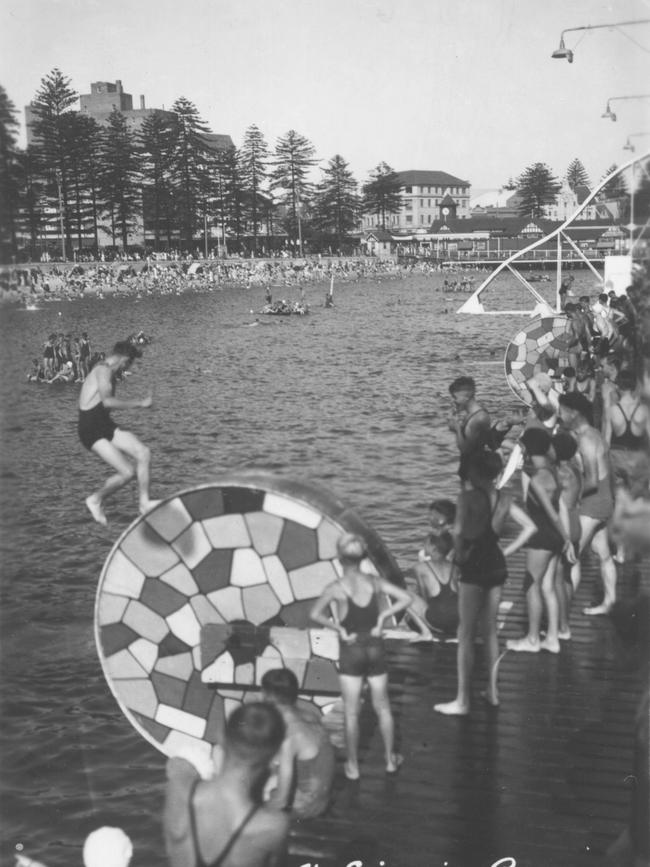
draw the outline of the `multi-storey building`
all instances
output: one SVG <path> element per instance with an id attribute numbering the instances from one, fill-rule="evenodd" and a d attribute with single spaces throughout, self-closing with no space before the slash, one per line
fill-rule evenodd
<path id="1" fill-rule="evenodd" d="M 79 113 L 92 117 L 99 125 L 107 125 L 112 111 L 117 109 L 125 118 L 128 126 L 135 134 L 140 131 L 145 120 L 157 112 L 168 118 L 174 118 L 174 113 L 163 109 L 146 108 L 144 94 L 139 97 L 139 108 L 133 108 L 133 96 L 125 92 L 121 80 L 113 82 L 100 81 L 91 83 L 90 93 L 80 95 L 80 104 Z M 43 231 L 43 241 L 45 245 L 60 245 L 60 214 L 58 208 L 48 207 L 45 211 L 45 219 Z M 208 150 L 219 152 L 235 147 L 230 135 L 206 132 L 202 136 Z M 137 227 L 130 236 L 130 243 L 141 244 L 151 240 L 152 232 L 144 216 L 137 221 Z M 27 145 L 34 144 L 33 123 L 35 119 L 32 104 L 25 107 Z M 85 227 L 82 232 L 82 246 L 93 246 L 94 236 L 89 227 Z M 114 235 L 105 230 L 100 235 L 100 245 L 112 245 Z"/>
<path id="2" fill-rule="evenodd" d="M 443 171 L 409 170 L 396 173 L 400 181 L 402 201 L 400 212 L 388 216 L 386 229 L 393 233 L 411 233 L 418 229 L 428 229 L 433 222 L 445 216 L 465 218 L 469 216 L 470 182 L 456 177 Z M 373 214 L 363 216 L 362 229 L 367 230 L 377 228 L 380 224 L 379 218 Z"/>

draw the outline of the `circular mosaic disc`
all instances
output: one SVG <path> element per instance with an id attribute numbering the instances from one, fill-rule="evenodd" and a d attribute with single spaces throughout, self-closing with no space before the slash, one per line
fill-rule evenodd
<path id="1" fill-rule="evenodd" d="M 504 362 L 506 381 L 517 398 L 530 406 L 532 397 L 525 384 L 533 375 L 542 357 L 555 360 L 556 370 L 569 366 L 569 343 L 573 335 L 568 317 L 561 315 L 535 319 L 513 337 L 506 350 Z"/>
<path id="2" fill-rule="evenodd" d="M 296 482 L 262 471 L 240 471 L 176 494 L 136 520 L 123 532 L 107 558 L 100 577 L 95 606 L 95 638 L 105 677 L 122 711 L 142 736 L 167 755 L 176 755 L 187 746 L 207 753 L 220 739 L 224 721 L 234 706 L 253 694 L 266 670 L 286 666 L 297 674 L 301 692 L 322 707 L 339 694 L 337 669 L 338 637 L 334 631 L 310 628 L 309 611 L 324 587 L 340 574 L 335 545 L 342 532 L 354 532 L 365 538 L 369 556 L 363 567 L 401 585 L 401 571 L 377 534 L 330 492 L 310 484 Z"/>

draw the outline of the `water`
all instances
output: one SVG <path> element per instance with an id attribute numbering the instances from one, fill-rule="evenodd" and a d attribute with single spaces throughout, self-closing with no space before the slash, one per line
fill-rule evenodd
<path id="1" fill-rule="evenodd" d="M 121 395 L 140 395 L 152 384 L 155 404 L 151 410 L 115 413 L 119 423 L 140 435 L 154 451 L 152 496 L 163 497 L 236 467 L 257 467 L 324 484 L 352 506 L 378 531 L 403 566 L 410 561 L 424 533 L 426 502 L 455 492 L 455 446 L 446 425 L 449 381 L 461 373 L 475 376 L 480 398 L 496 412 L 517 406 L 503 378 L 503 352 L 508 339 L 526 323 L 525 317 L 453 316 L 463 296 L 438 293 L 443 277 L 435 275 L 336 286 L 334 310 L 319 308 L 326 287 L 309 287 L 310 317 L 262 317 L 265 323 L 250 327 L 250 310 L 262 305 L 262 290 L 224 290 L 205 295 L 51 303 L 36 312 L 3 309 L 0 333 L 2 358 L 1 547 L 2 828 L 0 863 L 11 863 L 16 846 L 51 867 L 81 864 L 80 847 L 87 833 L 103 824 L 122 826 L 135 842 L 134 867 L 164 864 L 160 825 L 165 758 L 139 737 L 122 716 L 106 686 L 95 652 L 92 628 L 94 595 L 101 567 L 114 541 L 135 515 L 135 488 L 129 487 L 108 503 L 109 528 L 91 523 L 82 500 L 107 475 L 103 465 L 85 451 L 76 438 L 77 386 L 27 385 L 24 373 L 49 332 L 89 332 L 95 349 L 108 349 L 115 340 L 141 328 L 155 338 L 135 372 L 121 387 Z M 517 292 L 514 277 L 504 287 L 504 304 Z M 581 272 L 577 279 L 590 292 L 592 280 Z"/>

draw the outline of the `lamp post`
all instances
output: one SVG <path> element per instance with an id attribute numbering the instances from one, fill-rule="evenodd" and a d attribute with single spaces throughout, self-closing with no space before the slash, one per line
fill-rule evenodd
<path id="1" fill-rule="evenodd" d="M 617 115 L 611 110 L 611 103 L 615 101 L 632 100 L 650 99 L 650 94 L 641 94 L 639 95 L 629 95 L 613 97 L 608 98 L 605 112 L 601 116 L 602 118 L 611 119 L 614 123 L 617 119 Z"/>
<path id="2" fill-rule="evenodd" d="M 566 48 L 564 40 L 564 34 L 569 32 L 584 31 L 599 29 L 614 29 L 624 26 L 630 26 L 644 24 L 650 24 L 650 19 L 643 19 L 631 21 L 614 22 L 603 24 L 581 26 L 564 29 L 561 33 L 559 48 L 552 52 L 551 57 L 555 59 L 566 59 L 569 63 L 573 63 L 574 55 L 573 50 Z"/>
<path id="3" fill-rule="evenodd" d="M 65 262 L 66 260 L 65 235 L 64 228 L 63 203 L 62 194 L 61 177 L 59 171 L 55 171 L 55 175 L 57 188 L 58 198 L 61 244 L 61 249 L 62 261 Z"/>
<path id="4" fill-rule="evenodd" d="M 626 143 L 623 147 L 623 150 L 629 150 L 630 152 L 634 152 L 635 148 L 631 142 L 631 139 L 637 137 L 650 136 L 650 132 L 639 132 L 628 135 Z"/>
<path id="5" fill-rule="evenodd" d="M 204 257 L 206 261 L 208 258 L 208 221 L 207 214 L 208 204 L 207 199 L 204 204 Z"/>

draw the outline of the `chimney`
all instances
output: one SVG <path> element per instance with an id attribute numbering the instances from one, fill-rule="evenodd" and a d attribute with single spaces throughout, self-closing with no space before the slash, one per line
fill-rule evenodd
<path id="1" fill-rule="evenodd" d="M 145 108 L 145 99 L 144 95 L 140 95 L 140 108 L 143 109 Z"/>
<path id="2" fill-rule="evenodd" d="M 122 84 L 121 80 L 116 80 L 115 85 L 116 83 L 116 88 L 118 93 L 122 93 Z"/>

